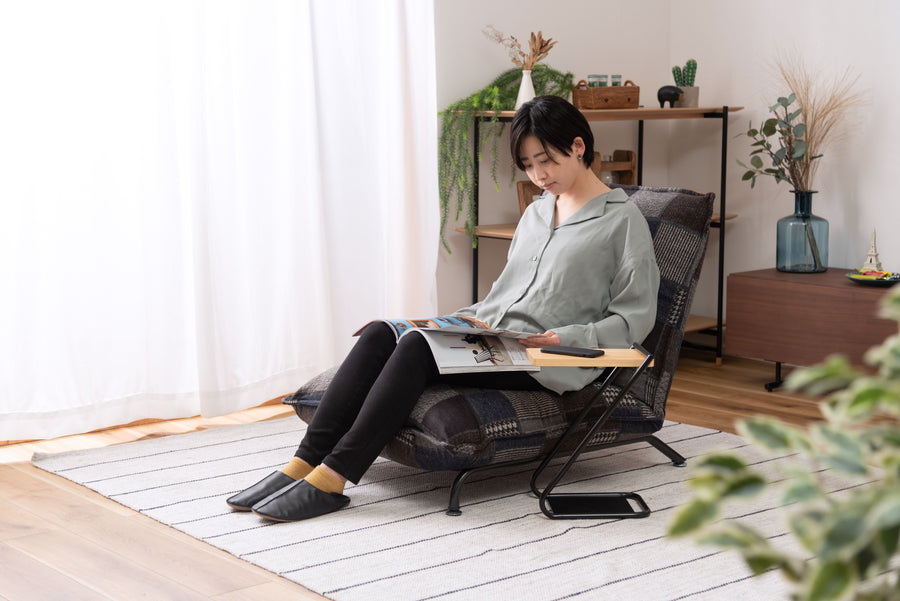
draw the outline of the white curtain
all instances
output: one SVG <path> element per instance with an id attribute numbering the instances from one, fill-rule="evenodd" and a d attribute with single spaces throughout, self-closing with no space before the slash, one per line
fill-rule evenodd
<path id="1" fill-rule="evenodd" d="M 339 362 L 353 343 L 352 333 L 368 320 L 389 316 L 427 316 L 435 310 L 437 243 L 436 114 L 432 1 L 417 0 L 195 1 L 0 1 L 0 398 L 0 441 L 51 437 L 144 419 L 220 414 L 252 406 L 290 392 L 320 370 Z"/>

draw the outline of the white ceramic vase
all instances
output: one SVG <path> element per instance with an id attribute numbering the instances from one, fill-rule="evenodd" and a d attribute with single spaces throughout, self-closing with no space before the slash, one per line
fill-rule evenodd
<path id="1" fill-rule="evenodd" d="M 516 101 L 515 107 L 516 111 L 523 104 L 535 98 L 535 91 L 534 89 L 530 70 L 522 70 L 522 79 Z"/>

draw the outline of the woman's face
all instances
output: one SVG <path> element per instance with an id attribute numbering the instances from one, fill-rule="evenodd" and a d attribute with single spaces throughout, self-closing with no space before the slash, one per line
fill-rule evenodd
<path id="1" fill-rule="evenodd" d="M 577 140 L 567 156 L 549 146 L 546 151 L 537 136 L 528 136 L 523 139 L 519 149 L 520 157 L 526 173 L 534 184 L 554 195 L 559 196 L 569 190 L 584 167 L 582 162 L 578 157 Z"/>

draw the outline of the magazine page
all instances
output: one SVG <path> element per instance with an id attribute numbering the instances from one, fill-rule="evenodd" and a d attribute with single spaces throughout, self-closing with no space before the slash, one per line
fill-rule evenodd
<path id="1" fill-rule="evenodd" d="M 540 368 L 532 364 L 528 358 L 525 347 L 515 339 L 496 336 L 470 333 L 462 334 L 442 330 L 438 331 L 425 329 L 417 330 L 427 341 L 431 349 L 440 373 L 444 374 L 486 371 L 538 371 Z"/>
<path id="2" fill-rule="evenodd" d="M 409 331 L 418 330 L 427 330 L 466 334 L 487 334 L 512 338 L 526 338 L 535 334 L 499 329 L 492 329 L 484 322 L 473 317 L 465 316 L 451 315 L 439 317 L 419 319 L 389 319 L 381 320 L 393 329 L 397 338 Z M 353 335 L 358 335 L 369 325 L 377 322 L 370 322 Z"/>

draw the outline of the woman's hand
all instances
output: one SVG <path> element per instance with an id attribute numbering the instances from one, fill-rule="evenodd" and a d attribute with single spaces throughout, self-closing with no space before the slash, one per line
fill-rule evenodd
<path id="1" fill-rule="evenodd" d="M 555 345 L 560 345 L 561 342 L 558 336 L 552 331 L 547 331 L 541 334 L 536 335 L 523 339 L 518 340 L 526 347 L 531 348 L 538 348 Z"/>

